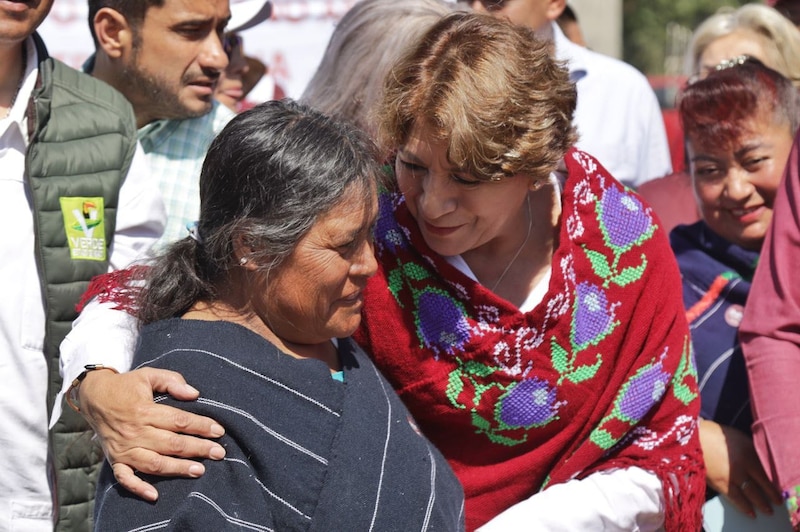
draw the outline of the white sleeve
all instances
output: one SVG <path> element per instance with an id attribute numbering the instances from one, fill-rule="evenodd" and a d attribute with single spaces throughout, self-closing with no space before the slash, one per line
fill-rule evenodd
<path id="1" fill-rule="evenodd" d="M 478 529 L 478 532 L 510 532 L 540 530 L 551 532 L 591 531 L 620 532 L 647 532 L 663 530 L 664 515 L 663 492 L 661 483 L 655 474 L 636 467 L 594 473 L 581 480 L 574 480 L 561 484 L 554 485 L 509 508 Z"/>
<path id="2" fill-rule="evenodd" d="M 648 85 L 642 92 L 640 101 L 637 108 L 642 120 L 643 137 L 641 141 L 642 145 L 639 155 L 638 170 L 634 186 L 638 186 L 643 183 L 672 173 L 672 160 L 663 115 L 653 90 Z"/>
<path id="3" fill-rule="evenodd" d="M 99 304 L 93 301 L 87 305 L 79 316 L 73 323 L 71 331 L 60 345 L 60 370 L 63 381 L 61 390 L 56 397 L 50 422 L 51 428 L 60 416 L 63 395 L 73 381 L 83 370 L 86 364 L 99 363 L 113 367 L 121 372 L 129 369 L 137 335 L 137 326 L 134 318 L 124 311 L 112 309 L 113 305 L 108 303 Z M 163 202 L 156 183 L 150 176 L 143 151 L 138 144 L 127 176 L 120 189 L 115 233 L 109 259 L 109 271 L 125 268 L 135 261 L 145 259 L 152 245 L 160 238 L 166 223 L 166 214 Z"/>
<path id="4" fill-rule="evenodd" d="M 136 150 L 127 175 L 120 189 L 119 202 L 116 221 L 116 228 L 109 258 L 109 271 L 123 269 L 135 261 L 145 257 L 153 245 L 162 235 L 166 225 L 167 215 L 157 181 L 151 176 L 145 154 L 137 141 Z"/>

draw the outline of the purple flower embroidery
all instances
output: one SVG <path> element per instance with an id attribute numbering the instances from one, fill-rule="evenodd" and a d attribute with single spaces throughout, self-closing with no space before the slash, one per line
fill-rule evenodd
<path id="1" fill-rule="evenodd" d="M 374 235 L 377 243 L 382 247 L 394 250 L 398 248 L 404 247 L 404 240 L 402 231 L 395 218 L 394 214 L 393 195 L 388 193 L 381 193 L 379 196 L 379 216 L 375 226 Z"/>
<path id="2" fill-rule="evenodd" d="M 452 299 L 436 291 L 426 290 L 418 296 L 417 327 L 419 336 L 425 345 L 437 351 L 452 354 L 469 340 L 469 325 L 461 310 Z"/>
<path id="3" fill-rule="evenodd" d="M 614 317 L 614 312 L 609 306 L 605 292 L 600 287 L 584 280 L 576 287 L 576 310 L 573 320 L 574 341 L 576 346 L 583 346 L 591 342 L 597 341 L 609 331 Z"/>
<path id="4" fill-rule="evenodd" d="M 499 419 L 508 426 L 517 427 L 541 426 L 553 420 L 561 403 L 556 403 L 556 389 L 551 387 L 547 381 L 535 377 L 532 379 L 524 380 L 515 384 L 500 400 L 498 404 L 500 411 Z"/>
<path id="5" fill-rule="evenodd" d="M 648 367 L 640 369 L 637 373 L 626 385 L 618 402 L 619 412 L 628 420 L 632 422 L 638 422 L 662 397 L 666 389 L 666 385 L 670 378 L 670 374 L 663 371 L 663 365 L 659 362 Z"/>
<path id="6" fill-rule="evenodd" d="M 615 187 L 611 187 L 605 191 L 602 200 L 602 214 L 601 221 L 604 227 L 610 245 L 620 248 L 627 248 L 648 232 L 653 222 L 651 216 L 646 212 L 644 207 L 638 198 Z"/>

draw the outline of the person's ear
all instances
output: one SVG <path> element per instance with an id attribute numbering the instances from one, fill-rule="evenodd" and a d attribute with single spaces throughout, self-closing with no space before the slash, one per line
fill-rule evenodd
<path id="1" fill-rule="evenodd" d="M 555 21 L 561 15 L 564 10 L 566 6 L 567 0 L 548 0 L 547 15 L 548 20 Z"/>
<path id="2" fill-rule="evenodd" d="M 259 265 L 253 260 L 254 250 L 252 246 L 248 243 L 246 238 L 242 234 L 238 234 L 233 241 L 233 251 L 236 262 L 239 266 L 249 271 L 254 271 L 258 269 Z"/>
<path id="3" fill-rule="evenodd" d="M 128 51 L 132 46 L 134 37 L 132 28 L 124 16 L 114 9 L 108 8 L 101 8 L 95 15 L 93 22 L 98 48 L 102 48 L 105 54 L 114 59 L 118 59 Z"/>

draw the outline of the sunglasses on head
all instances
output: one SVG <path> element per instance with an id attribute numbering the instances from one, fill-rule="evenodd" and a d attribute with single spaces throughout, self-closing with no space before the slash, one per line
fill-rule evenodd
<path id="1" fill-rule="evenodd" d="M 713 72 L 737 67 L 746 63 L 757 64 L 761 66 L 764 66 L 762 62 L 756 58 L 748 55 L 740 55 L 735 57 L 723 60 L 718 64 L 712 67 L 704 67 L 700 72 L 689 77 L 687 81 L 687 85 L 691 85 L 698 81 L 703 79 Z"/>

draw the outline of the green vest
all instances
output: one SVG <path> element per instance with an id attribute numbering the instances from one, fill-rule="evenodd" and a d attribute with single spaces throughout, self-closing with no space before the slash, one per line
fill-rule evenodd
<path id="1" fill-rule="evenodd" d="M 119 191 L 129 168 L 136 146 L 136 126 L 132 107 L 122 95 L 106 84 L 48 57 L 42 41 L 34 34 L 39 54 L 39 76 L 28 107 L 27 116 L 30 142 L 26 158 L 26 178 L 31 191 L 34 221 L 36 257 L 46 315 L 44 351 L 48 367 L 48 415 L 62 383 L 59 370 L 59 346 L 77 315 L 75 306 L 92 277 L 107 272 L 109 250 L 115 230 Z M 104 457 L 98 444 L 92 441 L 93 433 L 80 415 L 65 406 L 64 412 L 50 434 L 50 450 L 53 458 L 58 517 L 57 530 L 90 532 L 97 473 Z"/>

